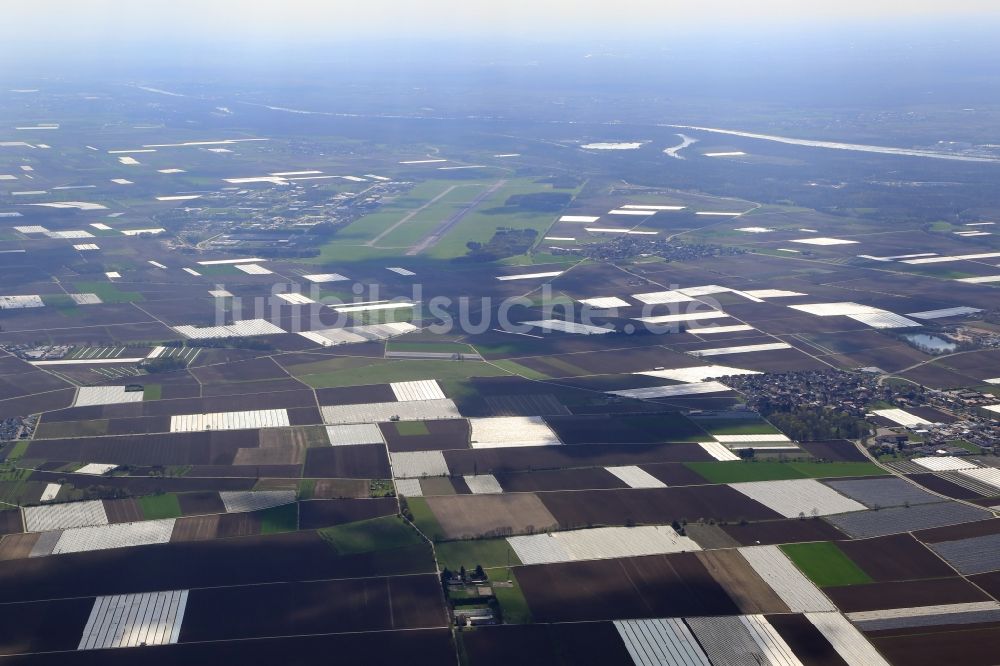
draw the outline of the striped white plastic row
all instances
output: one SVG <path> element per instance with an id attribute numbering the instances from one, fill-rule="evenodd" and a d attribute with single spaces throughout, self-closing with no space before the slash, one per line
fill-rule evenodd
<path id="1" fill-rule="evenodd" d="M 77 650 L 134 647 L 149 645 L 177 644 L 188 597 L 188 590 L 170 591 L 97 597 Z"/>

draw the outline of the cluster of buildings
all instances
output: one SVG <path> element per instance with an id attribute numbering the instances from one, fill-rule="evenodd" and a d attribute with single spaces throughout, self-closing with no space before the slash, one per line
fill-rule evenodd
<path id="1" fill-rule="evenodd" d="M 39 415 L 24 417 L 11 417 L 0 419 L 0 441 L 12 441 L 20 439 L 30 439 L 39 420 Z"/>
<path id="2" fill-rule="evenodd" d="M 53 360 L 59 360 L 65 358 L 75 346 L 71 345 L 2 345 L 0 349 L 28 361 Z"/>
<path id="3" fill-rule="evenodd" d="M 964 455 L 970 451 L 952 444 L 960 440 L 981 448 L 990 449 L 1000 443 L 1000 418 L 990 416 L 981 408 L 997 403 L 997 396 L 970 390 L 943 390 L 880 383 L 875 372 L 850 372 L 831 369 L 774 374 L 747 375 L 728 378 L 725 382 L 744 395 L 750 408 L 757 411 L 788 410 L 802 406 L 836 409 L 861 419 L 870 415 L 869 407 L 875 403 L 887 404 L 906 410 L 930 407 L 948 416 L 947 421 L 878 429 L 874 440 L 876 444 L 922 453 L 922 447 L 930 447 L 930 455 L 943 448 Z"/>
<path id="4" fill-rule="evenodd" d="M 489 579 L 482 567 L 477 565 L 474 571 L 467 571 L 463 566 L 459 572 L 453 572 L 445 568 L 440 576 L 451 611 L 454 624 L 459 627 L 499 624 L 503 619 L 493 589 L 494 584 Z"/>
<path id="5" fill-rule="evenodd" d="M 942 336 L 958 344 L 975 348 L 986 349 L 996 349 L 1000 348 L 1000 332 L 994 331 L 984 328 L 980 328 L 973 326 L 958 326 L 953 330 L 947 330 L 942 332 Z"/>
<path id="6" fill-rule="evenodd" d="M 767 373 L 755 375 L 744 375 L 727 378 L 725 383 L 743 394 L 750 408 L 760 412 L 806 406 L 834 408 L 860 418 L 866 414 L 868 405 L 879 400 L 890 401 L 896 391 L 890 386 L 879 386 L 877 374 L 862 372 L 850 372 L 831 369 L 780 373 Z"/>
<path id="7" fill-rule="evenodd" d="M 184 228 L 194 223 L 187 240 L 192 243 L 206 236 L 215 236 L 204 246 L 217 249 L 277 247 L 296 245 L 296 240 L 306 237 L 303 233 L 321 224 L 339 227 L 347 224 L 378 209 L 387 199 L 406 192 L 414 186 L 411 182 L 380 181 L 367 183 L 361 192 L 341 192 L 332 194 L 319 188 L 295 184 L 290 187 L 277 187 L 246 189 L 205 196 L 223 197 L 226 205 L 207 208 L 178 207 L 160 214 L 158 221 L 165 226 Z"/>
<path id="8" fill-rule="evenodd" d="M 582 248 L 583 254 L 591 259 L 608 262 L 627 261 L 638 256 L 657 256 L 669 261 L 691 261 L 716 257 L 746 254 L 749 250 L 742 248 L 696 243 L 689 244 L 679 243 L 661 238 L 652 238 L 645 236 L 624 235 L 603 243 L 587 245 Z M 558 250 L 553 254 L 561 254 Z"/>

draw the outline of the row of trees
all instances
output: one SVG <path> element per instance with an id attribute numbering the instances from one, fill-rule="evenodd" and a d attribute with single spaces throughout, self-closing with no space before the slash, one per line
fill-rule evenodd
<path id="1" fill-rule="evenodd" d="M 837 410 L 802 406 L 797 406 L 789 409 L 775 408 L 762 413 L 772 424 L 793 439 L 801 441 L 815 441 L 833 439 L 858 439 L 869 434 L 870 426 L 863 420 Z"/>

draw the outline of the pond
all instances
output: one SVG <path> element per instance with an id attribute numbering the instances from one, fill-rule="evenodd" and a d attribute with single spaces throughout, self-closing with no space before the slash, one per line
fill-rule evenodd
<path id="1" fill-rule="evenodd" d="M 957 348 L 957 344 L 948 341 L 940 337 L 923 333 L 919 334 L 907 334 L 903 336 L 910 344 L 919 349 L 928 353 L 937 354 L 955 351 Z"/>

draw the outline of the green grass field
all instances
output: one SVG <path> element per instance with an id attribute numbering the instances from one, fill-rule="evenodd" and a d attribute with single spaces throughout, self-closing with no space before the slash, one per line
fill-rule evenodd
<path id="1" fill-rule="evenodd" d="M 143 401 L 160 400 L 162 397 L 162 384 L 145 384 L 143 387 Z"/>
<path id="2" fill-rule="evenodd" d="M 962 447 L 974 455 L 978 455 L 982 453 L 982 448 L 963 439 L 957 439 L 955 440 L 949 440 L 947 443 L 948 446 Z"/>
<path id="3" fill-rule="evenodd" d="M 542 380 L 551 378 L 549 376 L 531 368 L 522 365 L 514 361 L 508 360 L 496 360 L 490 362 L 494 365 L 506 371 L 523 377 L 529 379 Z"/>
<path id="4" fill-rule="evenodd" d="M 850 559 L 834 542 L 817 542 L 782 545 L 781 549 L 796 565 L 804 573 L 815 583 L 821 587 L 863 584 L 872 582 L 871 578 Z"/>
<path id="5" fill-rule="evenodd" d="M 448 568 L 454 571 L 459 570 L 461 566 L 465 566 L 467 570 L 471 570 L 480 565 L 487 569 L 493 568 L 506 567 L 508 563 L 512 566 L 521 565 L 520 560 L 507 543 L 505 539 L 489 539 L 485 540 L 453 541 L 436 544 L 435 549 L 439 564 L 443 568 Z"/>
<path id="6" fill-rule="evenodd" d="M 22 503 L 29 495 L 33 495 L 33 499 L 37 500 L 41 493 L 43 488 L 43 484 L 34 484 L 21 479 L 7 479 L 5 474 L 0 474 L 0 502 L 15 505 Z M 27 476 L 28 470 L 17 470 L 25 472 L 25 476 Z M 32 491 L 33 486 L 37 488 L 33 493 Z"/>
<path id="7" fill-rule="evenodd" d="M 393 424 L 393 426 L 400 436 L 412 436 L 429 435 L 430 433 L 425 423 L 421 421 L 401 421 Z"/>
<path id="8" fill-rule="evenodd" d="M 105 303 L 114 303 L 133 302 L 144 301 L 142 293 L 125 291 L 119 289 L 112 283 L 104 281 L 86 281 L 74 283 L 75 293 L 94 293 Z"/>
<path id="9" fill-rule="evenodd" d="M 5 482 L 13 482 L 26 480 L 30 475 L 32 470 L 21 468 L 16 468 L 5 464 L 0 467 L 0 481 Z"/>
<path id="10" fill-rule="evenodd" d="M 50 438 L 99 436 L 108 434 L 109 419 L 95 419 L 87 421 L 49 422 L 42 422 L 37 429 L 36 437 Z"/>
<path id="11" fill-rule="evenodd" d="M 319 256 L 304 261 L 315 264 L 344 263 L 355 263 L 375 260 L 382 261 L 403 256 L 405 251 L 429 234 L 460 207 L 461 203 L 470 201 L 487 186 L 487 182 L 459 182 L 447 180 L 430 180 L 416 185 L 411 191 L 380 207 L 378 211 L 360 218 L 341 230 L 328 242 L 321 247 Z M 442 194 L 441 199 L 415 215 L 393 231 L 378 241 L 377 246 L 368 245 L 396 223 Z"/>
<path id="12" fill-rule="evenodd" d="M 336 526 L 319 530 L 320 536 L 330 542 L 338 554 L 344 555 L 387 550 L 425 543 L 418 533 L 405 521 L 397 516 L 388 516 Z"/>
<path id="13" fill-rule="evenodd" d="M 695 419 L 696 423 L 707 432 L 714 435 L 772 434 L 776 434 L 780 432 L 768 423 L 760 419 Z"/>
<path id="14" fill-rule="evenodd" d="M 71 297 L 65 294 L 47 294 L 42 296 L 43 301 L 46 306 L 67 313 L 79 307 Z"/>
<path id="15" fill-rule="evenodd" d="M 21 458 L 27 450 L 31 440 L 20 440 L 14 444 L 6 458 L 7 461 L 13 461 Z"/>
<path id="16" fill-rule="evenodd" d="M 407 497 L 406 500 L 413 518 L 413 522 L 420 531 L 433 541 L 444 539 L 444 533 L 436 517 L 424 498 L 420 497 Z"/>
<path id="17" fill-rule="evenodd" d="M 402 342 L 390 341 L 387 345 L 387 350 L 395 352 L 419 352 L 442 353 L 458 353 L 467 354 L 475 352 L 471 345 L 453 342 Z"/>
<path id="18" fill-rule="evenodd" d="M 489 187 L 488 183 L 458 183 L 447 186 L 455 188 L 449 191 L 445 188 L 441 192 L 447 192 L 441 199 L 419 212 L 402 225 L 398 227 L 376 244 L 381 247 L 391 247 L 408 248 L 418 243 L 431 233 L 442 223 L 460 211 Z M 405 213 L 386 225 L 386 229 L 403 217 Z"/>
<path id="19" fill-rule="evenodd" d="M 873 463 L 835 462 L 827 463 L 732 461 L 734 462 L 693 462 L 684 464 L 711 483 L 727 483 L 812 478 L 830 478 L 854 476 L 877 476 L 885 473 Z"/>
<path id="20" fill-rule="evenodd" d="M 298 529 L 298 504 L 294 502 L 292 503 L 271 508 L 261 511 L 259 514 L 261 521 L 261 534 L 270 534 L 284 532 L 294 531 Z"/>
<path id="21" fill-rule="evenodd" d="M 298 498 L 301 500 L 308 500 L 314 498 L 316 479 L 301 479 L 298 483 L 297 488 Z"/>
<path id="22" fill-rule="evenodd" d="M 395 360 L 369 359 L 363 375 L 359 375 L 355 368 L 342 368 L 326 370 L 327 367 L 337 367 L 342 359 L 333 360 L 290 367 L 289 371 L 298 379 L 313 388 L 325 388 L 419 380 L 436 379 L 444 381 L 474 377 L 484 377 L 503 376 L 508 373 L 485 362 L 471 361 Z"/>
<path id="23" fill-rule="evenodd" d="M 555 221 L 557 214 L 552 212 L 505 210 L 505 205 L 510 196 L 553 191 L 550 185 L 540 184 L 529 178 L 512 179 L 468 214 L 436 245 L 427 251 L 427 256 L 438 259 L 448 259 L 463 256 L 467 253 L 467 242 L 472 241 L 485 243 L 491 239 L 498 227 L 514 229 L 536 229 L 539 241 L 544 233 Z"/>
<path id="24" fill-rule="evenodd" d="M 215 277 L 220 276 L 238 276 L 242 272 L 230 265 L 221 264 L 223 265 L 200 265 L 196 267 L 196 270 L 204 276 L 211 276 Z"/>
<path id="25" fill-rule="evenodd" d="M 385 203 L 376 212 L 360 218 L 338 232 L 332 240 L 334 245 L 347 244 L 362 245 L 374 239 L 407 215 L 425 205 L 455 185 L 459 185 L 435 204 L 429 207 L 402 225 L 378 244 L 390 248 L 394 244 L 387 242 L 390 236 L 399 233 L 399 238 L 404 238 L 404 231 L 412 221 L 421 226 L 418 218 L 426 220 L 435 216 L 434 208 L 442 207 L 436 214 L 443 214 L 446 207 L 451 203 L 464 200 L 463 197 L 474 198 L 473 188 L 483 184 L 471 183 L 462 184 L 446 180 L 429 180 L 418 184 L 408 192 L 397 197 L 394 201 Z"/>
<path id="26" fill-rule="evenodd" d="M 505 624 L 526 624 L 532 621 L 531 611 L 516 578 L 512 571 L 511 575 L 512 587 L 500 587 L 494 584 L 493 591 L 501 607 Z M 495 575 L 491 577 L 493 581 L 503 580 L 503 575 Z"/>
<path id="27" fill-rule="evenodd" d="M 812 462 L 793 462 L 789 464 L 809 478 L 829 478 L 863 476 L 877 476 L 884 475 L 885 471 L 872 463 L 864 462 L 832 462 L 828 463 Z"/>
<path id="28" fill-rule="evenodd" d="M 169 493 L 158 495 L 150 495 L 139 498 L 138 502 L 142 511 L 144 518 L 148 520 L 158 519 L 175 518 L 181 516 L 182 514 L 178 499 L 175 494 Z"/>

